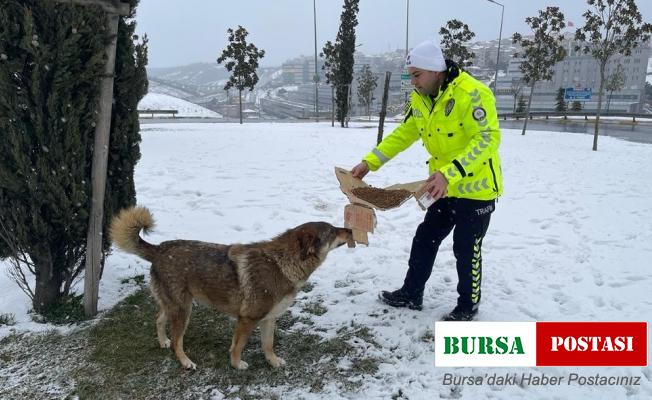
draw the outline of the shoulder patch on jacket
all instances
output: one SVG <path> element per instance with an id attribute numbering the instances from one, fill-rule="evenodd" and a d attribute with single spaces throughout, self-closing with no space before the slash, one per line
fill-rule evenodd
<path id="1" fill-rule="evenodd" d="M 486 111 L 481 107 L 475 107 L 473 110 L 472 114 L 473 118 L 477 121 L 481 121 L 485 119 L 486 117 Z"/>

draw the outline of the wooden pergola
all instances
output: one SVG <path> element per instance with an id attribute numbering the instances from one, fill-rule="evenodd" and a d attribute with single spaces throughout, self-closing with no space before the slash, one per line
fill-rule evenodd
<path id="1" fill-rule="evenodd" d="M 84 309 L 87 316 L 94 316 L 97 312 L 98 295 L 101 266 L 102 231 L 109 145 L 111 121 L 116 52 L 119 18 L 130 14 L 130 5 L 117 0 L 53 0 L 57 2 L 87 6 L 93 5 L 101 7 L 106 14 L 106 23 L 110 40 L 106 48 L 107 61 L 101 83 L 99 109 L 94 138 L 94 148 L 92 166 L 91 197 L 92 195 L 87 242 L 87 247 L 84 288 Z"/>

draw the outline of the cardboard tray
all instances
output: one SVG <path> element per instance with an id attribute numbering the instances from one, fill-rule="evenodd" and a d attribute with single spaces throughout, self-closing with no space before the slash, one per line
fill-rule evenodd
<path id="1" fill-rule="evenodd" d="M 345 206 L 344 215 L 345 228 L 350 228 L 356 230 L 373 233 L 377 222 L 374 210 L 366 206 L 358 204 L 352 203 Z"/>
<path id="2" fill-rule="evenodd" d="M 386 208 L 382 208 L 359 198 L 352 193 L 352 189 L 371 186 L 360 179 L 353 177 L 350 171 L 339 167 L 335 167 L 335 174 L 340 184 L 340 188 L 342 191 L 348 198 L 351 203 L 360 204 L 381 211 L 392 209 L 398 207 L 404 203 L 409 199 L 423 186 L 426 181 L 424 180 L 401 184 L 396 184 L 383 188 L 385 190 L 398 190 L 403 189 L 412 193 L 412 196 L 408 196 L 399 204 L 393 207 Z"/>
<path id="3" fill-rule="evenodd" d="M 369 244 L 368 237 L 368 233 L 373 233 L 376 223 L 375 211 L 367 206 L 352 203 L 345 206 L 344 213 L 345 227 L 352 229 L 353 239 L 355 242 L 367 245 Z"/>

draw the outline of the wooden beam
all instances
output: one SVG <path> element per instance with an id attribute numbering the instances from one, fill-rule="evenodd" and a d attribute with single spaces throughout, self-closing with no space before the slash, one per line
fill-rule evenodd
<path id="1" fill-rule="evenodd" d="M 85 272 L 84 297 L 84 307 L 86 316 L 94 316 L 97 312 L 97 307 L 100 273 L 101 269 L 103 220 L 108 158 L 113 96 L 113 90 L 119 16 L 115 14 L 107 13 L 106 20 L 110 41 L 106 49 L 107 59 L 100 89 L 99 113 L 94 136 L 94 148 L 92 164 L 92 183 L 91 193 L 92 197 L 87 240 L 87 250 Z"/>
<path id="2" fill-rule="evenodd" d="M 76 4 L 84 6 L 92 5 L 96 5 L 101 7 L 105 12 L 121 16 L 128 16 L 130 13 L 130 7 L 128 3 L 124 3 L 118 0 L 53 0 L 60 3 Z"/>
<path id="3" fill-rule="evenodd" d="M 114 76 L 118 29 L 120 16 L 127 16 L 131 13 L 129 4 L 116 0 L 53 0 L 57 2 L 86 6 L 93 5 L 101 7 L 106 14 L 106 24 L 109 31 L 109 43 L 106 48 L 107 60 L 100 88 L 99 114 L 94 135 L 94 146 L 92 168 L 91 197 L 92 195 L 87 241 L 84 289 L 84 308 L 86 316 L 94 316 L 97 312 L 97 306 L 99 290 L 99 281 L 101 269 L 103 220 L 110 133 L 112 109 Z"/>
<path id="4" fill-rule="evenodd" d="M 384 83 L 384 86 L 381 109 L 379 117 L 379 125 L 377 139 L 377 146 L 383 140 L 384 126 L 386 115 L 388 97 L 388 93 L 391 75 L 391 71 L 386 71 Z"/>

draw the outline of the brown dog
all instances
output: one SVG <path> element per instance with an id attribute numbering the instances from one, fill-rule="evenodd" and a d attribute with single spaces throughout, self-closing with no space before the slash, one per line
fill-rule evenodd
<path id="1" fill-rule="evenodd" d="M 152 216 L 146 208 L 138 207 L 123 210 L 112 222 L 110 232 L 113 242 L 124 251 L 135 254 L 151 262 L 151 290 L 159 306 L 156 322 L 158 340 L 162 348 L 172 348 L 183 367 L 195 369 L 196 365 L 186 355 L 183 349 L 183 337 L 189 321 L 193 299 L 210 306 L 237 319 L 230 352 L 231 365 L 235 368 L 246 369 L 249 365 L 241 359 L 241 353 L 250 335 L 259 323 L 261 330 L 261 342 L 266 359 L 273 367 L 283 366 L 286 362 L 274 354 L 273 343 L 276 320 L 292 303 L 298 291 L 312 273 L 325 259 L 329 251 L 346 243 L 354 247 L 351 229 L 338 228 L 324 222 L 310 222 L 289 230 L 269 241 L 247 244 L 222 245 L 196 241 L 180 240 L 168 241 L 155 245 L 146 242 L 138 235 L 142 229 L 147 233 L 155 225 Z M 169 319 L 171 326 L 172 341 L 166 337 L 166 323 Z"/>

